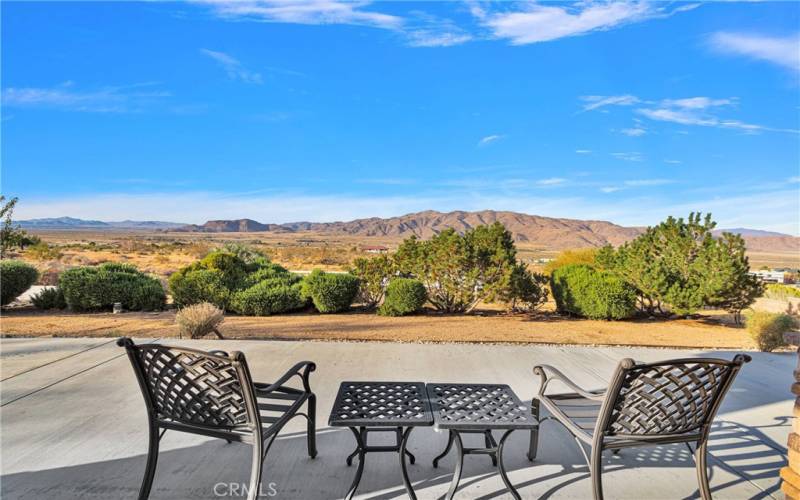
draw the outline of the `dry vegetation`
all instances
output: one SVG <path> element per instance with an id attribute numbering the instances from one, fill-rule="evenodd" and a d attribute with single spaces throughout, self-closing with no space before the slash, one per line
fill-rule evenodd
<path id="1" fill-rule="evenodd" d="M 227 338 L 309 339 L 453 342 L 458 341 L 554 343 L 693 347 L 698 348 L 754 348 L 755 344 L 744 329 L 730 327 L 727 315 L 709 311 L 697 319 L 677 320 L 594 321 L 564 318 L 554 314 L 550 303 L 543 314 L 534 317 L 504 314 L 486 307 L 476 316 L 450 316 L 429 312 L 419 316 L 391 318 L 356 312 L 344 314 L 326 315 L 300 313 L 268 317 L 246 317 L 228 316 L 221 330 Z M 43 272 L 42 284 L 53 284 L 57 273 L 69 267 L 107 262 L 126 262 L 163 278 L 227 242 L 246 243 L 267 252 L 274 261 L 292 270 L 307 270 L 317 267 L 329 270 L 345 270 L 354 258 L 368 255 L 363 246 L 382 245 L 393 251 L 401 241 L 395 238 L 318 235 L 314 234 L 226 233 L 208 234 L 196 233 L 37 231 L 49 248 L 22 252 L 18 257 L 34 264 Z M 110 314 L 79 314 L 12 309 L 4 311 L 0 333 L 5 336 L 107 336 L 178 337 L 174 312 Z M 751 266 L 800 267 L 800 256 L 795 253 L 759 253 L 751 253 Z M 536 260 L 554 258 L 559 252 L 517 242 L 520 259 L 542 272 L 546 265 Z"/>

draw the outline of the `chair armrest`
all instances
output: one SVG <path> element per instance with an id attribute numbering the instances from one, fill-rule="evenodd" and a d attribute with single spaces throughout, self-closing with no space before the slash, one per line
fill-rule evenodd
<path id="1" fill-rule="evenodd" d="M 301 361 L 288 370 L 285 374 L 272 384 L 268 384 L 255 382 L 254 385 L 258 392 L 272 392 L 276 390 L 294 376 L 298 376 L 302 379 L 304 391 L 308 393 L 312 392 L 310 388 L 309 381 L 310 373 L 316 369 L 316 363 L 309 361 Z"/>
<path id="2" fill-rule="evenodd" d="M 599 391 L 588 391 L 578 386 L 557 369 L 550 365 L 538 365 L 533 367 L 533 374 L 541 376 L 541 383 L 538 396 L 543 396 L 546 388 L 550 381 L 557 380 L 563 383 L 576 393 L 584 398 L 601 401 L 605 398 L 605 390 Z"/>

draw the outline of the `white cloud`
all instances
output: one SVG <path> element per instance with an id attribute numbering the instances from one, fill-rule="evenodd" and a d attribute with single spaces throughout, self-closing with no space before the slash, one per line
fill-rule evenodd
<path id="1" fill-rule="evenodd" d="M 664 162 L 670 164 L 682 164 L 683 162 L 679 160 L 669 159 L 665 159 Z"/>
<path id="2" fill-rule="evenodd" d="M 507 11 L 489 14 L 481 10 L 480 22 L 490 29 L 495 37 L 509 39 L 512 44 L 519 45 L 550 41 L 566 37 L 582 35 L 596 31 L 609 30 L 630 23 L 641 21 L 664 14 L 663 10 L 650 3 L 640 2 L 620 2 L 594 3 L 587 2 L 568 7 L 527 3 L 522 11 Z"/>
<path id="3" fill-rule="evenodd" d="M 603 187 L 599 190 L 604 193 L 611 193 L 619 191 L 623 189 L 622 187 L 614 186 L 606 186 L 608 187 Z"/>
<path id="4" fill-rule="evenodd" d="M 588 96 L 581 96 L 581 100 L 582 100 L 587 102 L 583 106 L 584 111 L 589 111 L 598 109 L 606 106 L 610 106 L 614 105 L 619 106 L 630 106 L 639 103 L 640 101 L 636 96 L 625 94 L 627 95 L 609 96 L 600 96 L 596 95 Z"/>
<path id="5" fill-rule="evenodd" d="M 411 31 L 407 34 L 408 38 L 408 45 L 415 47 L 444 47 L 458 45 L 469 41 L 473 39 L 472 35 L 462 32 L 438 32 L 433 30 L 423 29 Z"/>
<path id="6" fill-rule="evenodd" d="M 635 126 L 635 127 L 623 129 L 620 132 L 625 135 L 633 137 L 637 137 L 647 134 L 647 130 L 644 128 L 639 126 Z"/>
<path id="7" fill-rule="evenodd" d="M 703 96 L 675 99 L 664 99 L 659 101 L 645 100 L 629 94 L 615 96 L 580 96 L 581 100 L 587 103 L 583 105 L 584 111 L 592 111 L 608 106 L 625 106 L 640 105 L 635 109 L 635 113 L 655 121 L 669 122 L 687 125 L 734 129 L 740 130 L 746 133 L 757 133 L 766 131 L 777 132 L 800 133 L 797 129 L 775 128 L 746 122 L 735 119 L 722 118 L 717 115 L 717 108 L 732 107 L 739 103 L 737 98 L 712 98 Z M 642 132 L 635 130 L 643 127 L 639 126 L 621 131 L 630 135 L 642 135 Z"/>
<path id="8" fill-rule="evenodd" d="M 217 62 L 226 72 L 230 80 L 239 80 L 245 83 L 261 84 L 263 82 L 262 77 L 259 73 L 250 71 L 243 67 L 241 63 L 236 59 L 228 54 L 219 51 L 215 51 L 203 48 L 200 52 Z"/>
<path id="9" fill-rule="evenodd" d="M 75 90 L 73 82 L 65 82 L 64 84 L 50 88 L 7 88 L 2 91 L 2 106 L 25 108 L 45 108 L 72 111 L 103 113 L 120 113 L 141 111 L 149 105 L 171 95 L 169 92 L 155 89 L 156 83 L 145 83 L 123 86 L 108 86 L 93 90 Z"/>
<path id="10" fill-rule="evenodd" d="M 504 136 L 505 135 L 496 134 L 492 134 L 494 135 L 489 135 L 484 137 L 479 140 L 478 145 L 479 146 L 485 146 L 495 142 L 503 138 Z"/>
<path id="11" fill-rule="evenodd" d="M 536 184 L 537 184 L 541 186 L 554 186 L 563 184 L 567 182 L 567 179 L 561 178 L 549 178 L 547 179 L 543 179 L 536 182 Z"/>
<path id="12" fill-rule="evenodd" d="M 669 184 L 673 183 L 674 181 L 666 179 L 641 179 L 639 180 L 630 180 L 624 181 L 624 186 L 634 187 L 638 187 L 657 186 Z"/>
<path id="13" fill-rule="evenodd" d="M 587 154 L 591 154 L 592 152 L 591 150 L 585 149 L 578 149 L 574 151 L 577 154 L 583 154 L 581 155 Z"/>
<path id="14" fill-rule="evenodd" d="M 787 181 L 789 183 L 800 183 L 800 176 L 795 176 L 788 178 Z"/>
<path id="15" fill-rule="evenodd" d="M 636 162 L 640 162 L 644 160 L 644 156 L 639 152 L 616 152 L 610 154 L 617 159 L 628 161 Z"/>
<path id="16" fill-rule="evenodd" d="M 800 73 L 800 33 L 789 36 L 780 37 L 746 33 L 724 32 L 718 32 L 711 35 L 710 42 L 712 47 L 721 52 L 743 56 L 776 64 Z"/>
<path id="17" fill-rule="evenodd" d="M 364 9 L 370 2 L 356 2 L 333 0 L 310 0 L 306 1 L 284 0 L 208 0 L 197 2 L 209 5 L 218 16 L 229 19 L 246 19 L 256 21 L 319 25 L 326 24 L 341 24 L 369 26 L 386 29 L 399 29 L 403 23 L 403 19 L 399 17 Z"/>

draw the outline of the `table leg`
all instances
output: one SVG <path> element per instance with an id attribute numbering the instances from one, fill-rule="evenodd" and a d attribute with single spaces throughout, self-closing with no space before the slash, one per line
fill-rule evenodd
<path id="1" fill-rule="evenodd" d="M 354 427 L 349 428 L 356 438 L 357 444 L 356 454 L 357 451 L 359 461 L 357 471 L 353 481 L 349 490 L 345 497 L 345 500 L 351 500 L 355 493 L 360 482 L 363 472 L 366 454 L 364 450 L 365 443 L 362 438 L 363 428 L 361 432 Z M 350 465 L 352 455 L 348 459 L 348 465 Z"/>
<path id="2" fill-rule="evenodd" d="M 487 429 L 484 434 L 485 441 L 485 445 L 487 449 L 496 448 L 498 446 L 493 437 L 491 431 Z M 493 466 L 497 466 L 497 457 L 496 453 L 490 454 Z"/>
<path id="3" fill-rule="evenodd" d="M 537 454 L 538 444 L 538 438 L 539 428 L 538 423 L 540 419 L 540 404 L 539 400 L 534 398 L 531 404 L 532 416 L 537 422 L 537 426 L 530 431 L 530 436 L 529 449 L 527 455 L 528 461 L 534 461 Z"/>
<path id="4" fill-rule="evenodd" d="M 457 431 L 450 430 L 451 436 L 456 446 L 457 456 L 455 469 L 453 477 L 451 481 L 450 487 L 446 496 L 446 500 L 452 500 L 453 497 L 458 487 L 462 472 L 464 452 L 463 451 L 463 446 L 461 438 Z"/>
<path id="5" fill-rule="evenodd" d="M 438 462 L 447 455 L 452 447 L 454 440 L 454 431 L 449 431 L 447 444 L 443 452 L 433 459 L 432 464 L 434 468 L 438 468 Z"/>
<path id="6" fill-rule="evenodd" d="M 407 491 L 408 495 L 411 500 L 416 500 L 416 496 L 412 485 L 408 476 L 405 458 L 407 453 L 406 449 L 409 437 L 413 427 L 408 427 L 404 432 L 401 440 L 399 454 L 404 484 Z"/>
<path id="7" fill-rule="evenodd" d="M 507 475 L 504 465 L 503 458 L 502 454 L 504 445 L 507 439 L 513 431 L 513 428 L 505 432 L 500 440 L 497 451 L 497 456 L 499 464 L 499 468 L 501 477 L 507 488 L 513 497 L 517 500 L 521 500 L 520 496 L 510 481 Z"/>

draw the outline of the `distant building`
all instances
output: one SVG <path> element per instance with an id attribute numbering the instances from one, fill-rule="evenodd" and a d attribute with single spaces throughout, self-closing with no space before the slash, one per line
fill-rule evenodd
<path id="1" fill-rule="evenodd" d="M 760 271 L 751 272 L 750 274 L 755 276 L 763 282 L 768 283 L 778 283 L 785 284 L 785 276 L 783 271 L 768 271 L 762 270 Z"/>
<path id="2" fill-rule="evenodd" d="M 367 253 L 380 254 L 387 253 L 389 249 L 387 248 L 389 247 L 381 246 L 362 246 L 362 251 L 363 251 Z"/>

